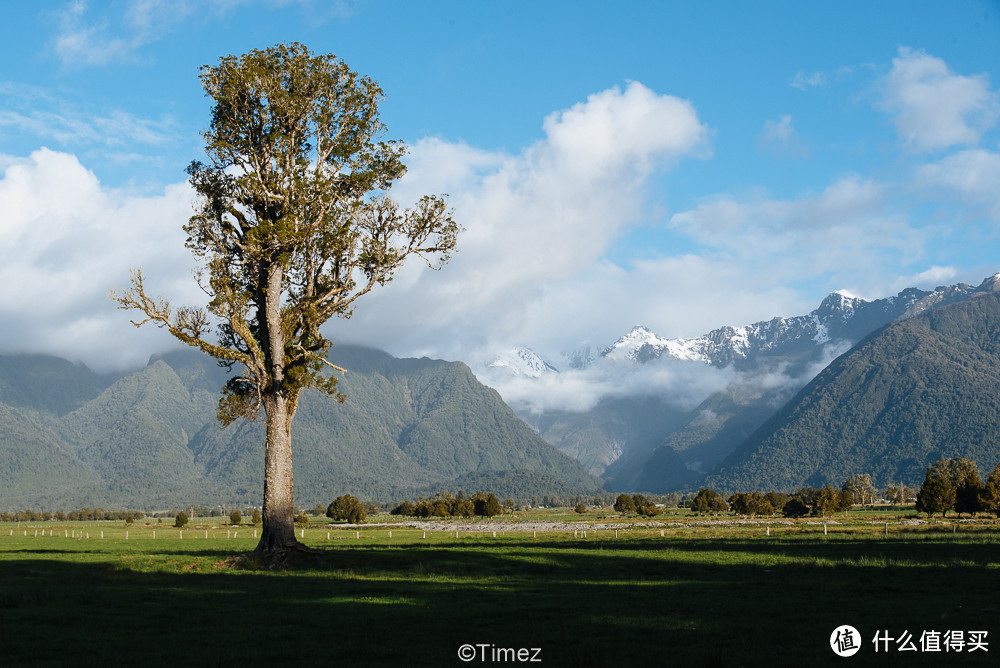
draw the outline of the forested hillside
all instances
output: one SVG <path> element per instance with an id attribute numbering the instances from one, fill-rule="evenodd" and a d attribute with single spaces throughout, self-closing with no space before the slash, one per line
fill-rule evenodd
<path id="1" fill-rule="evenodd" d="M 263 486 L 263 422 L 235 424 L 221 429 L 213 416 L 226 372 L 201 354 L 187 350 L 153 358 L 146 367 L 113 380 L 57 358 L 30 356 L 0 357 L 0 507 L 64 506 L 147 507 L 193 503 L 259 503 Z M 507 496 L 525 497 L 551 493 L 555 483 L 562 493 L 597 490 L 600 482 L 586 473 L 578 463 L 545 442 L 513 414 L 494 391 L 480 384 L 464 364 L 422 359 L 399 360 L 376 350 L 338 345 L 333 358 L 348 372 L 339 382 L 348 399 L 343 405 L 310 391 L 304 395 L 292 429 L 297 503 L 307 507 L 349 492 L 363 499 L 388 502 L 422 491 L 465 487 L 471 493 L 476 485 L 502 481 Z"/>
<path id="2" fill-rule="evenodd" d="M 1000 295 L 990 292 L 953 304 L 927 310 L 911 318 L 888 325 L 833 362 L 706 479 L 705 485 L 724 490 L 786 490 L 805 485 L 838 484 L 854 473 L 870 473 L 879 485 L 902 482 L 913 487 L 921 483 L 926 466 L 939 459 L 968 456 L 986 466 L 1000 461 Z"/>

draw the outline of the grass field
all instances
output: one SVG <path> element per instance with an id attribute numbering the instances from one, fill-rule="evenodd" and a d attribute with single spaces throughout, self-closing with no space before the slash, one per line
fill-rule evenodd
<path id="1" fill-rule="evenodd" d="M 136 525 L 126 530 L 123 523 L 0 524 L 0 666 L 327 666 L 440 666 L 527 663 L 516 655 L 550 666 L 629 666 L 996 665 L 1000 644 L 1000 526 L 990 520 L 952 524 L 892 525 L 888 536 L 880 520 L 896 516 L 859 513 L 827 529 L 816 523 L 757 525 L 693 525 L 689 515 L 673 515 L 665 526 L 589 530 L 530 533 L 510 524 L 497 531 L 428 531 L 404 527 L 332 528 L 316 523 L 305 530 L 303 541 L 321 552 L 289 568 L 269 571 L 232 567 L 233 556 L 254 548 L 253 528 L 198 525 L 180 531 L 164 524 Z M 876 654 L 871 638 L 882 629 L 895 639 L 909 631 L 917 648 L 922 632 L 987 631 L 988 652 L 900 651 L 896 642 Z M 853 624 L 863 635 L 863 648 L 852 658 L 839 658 L 830 649 L 830 634 L 842 624 Z M 557 517 L 554 511 L 546 519 L 598 521 L 596 515 Z M 466 643 L 473 661 L 461 662 L 457 652 Z"/>

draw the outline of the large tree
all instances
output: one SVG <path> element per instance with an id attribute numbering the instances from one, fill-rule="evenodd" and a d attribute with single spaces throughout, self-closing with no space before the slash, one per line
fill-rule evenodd
<path id="1" fill-rule="evenodd" d="M 440 268 L 454 249 L 459 230 L 442 197 L 424 196 L 411 209 L 402 209 L 389 195 L 390 186 L 405 173 L 403 144 L 383 140 L 385 129 L 377 111 L 383 92 L 373 80 L 355 73 L 333 55 L 314 55 L 298 43 L 221 58 L 218 65 L 202 67 L 200 79 L 214 107 L 205 137 L 207 162 L 192 162 L 187 173 L 199 198 L 195 213 L 185 226 L 187 245 L 200 263 L 199 283 L 210 299 L 205 307 L 172 308 L 168 301 L 148 296 L 141 271 L 133 270 L 131 288 L 113 296 L 122 308 L 139 310 L 146 316 L 135 325 L 154 322 L 188 345 L 196 346 L 236 372 L 224 386 L 217 416 L 224 425 L 240 418 L 256 419 L 263 409 L 266 424 L 263 530 L 257 553 L 277 552 L 299 547 L 294 534 L 291 429 L 300 393 L 310 387 L 343 401 L 327 357 L 331 344 L 319 328 L 333 316 L 350 317 L 357 298 L 390 281 L 408 256 L 420 256 L 431 268 Z"/>
<path id="2" fill-rule="evenodd" d="M 954 458 L 949 460 L 952 483 L 955 489 L 955 502 L 954 509 L 959 513 L 976 513 L 982 510 L 982 498 L 984 486 L 982 482 L 976 462 L 968 458 Z"/>
<path id="3" fill-rule="evenodd" d="M 939 460 L 925 470 L 925 479 L 916 497 L 916 511 L 921 512 L 927 512 L 930 517 L 937 512 L 941 512 L 944 517 L 948 510 L 954 507 L 956 496 L 952 474 L 954 470 L 950 460 Z"/>
<path id="4" fill-rule="evenodd" d="M 849 492 L 854 500 L 858 503 L 865 505 L 874 505 L 877 493 L 870 474 L 855 474 L 848 477 L 843 486 L 841 491 Z"/>
<path id="5" fill-rule="evenodd" d="M 983 510 L 992 511 L 1000 518 L 1000 462 L 989 475 L 982 494 L 982 502 Z"/>

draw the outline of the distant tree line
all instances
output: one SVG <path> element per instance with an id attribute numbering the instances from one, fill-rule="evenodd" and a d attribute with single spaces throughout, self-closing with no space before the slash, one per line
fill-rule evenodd
<path id="1" fill-rule="evenodd" d="M 897 504 L 915 503 L 916 510 L 931 515 L 951 511 L 973 514 L 987 511 L 1000 517 L 1000 463 L 983 483 L 975 460 L 967 458 L 940 459 L 926 469 L 924 480 L 918 491 L 903 484 L 887 486 L 879 493 L 869 474 L 852 474 L 838 490 L 829 484 L 821 488 L 803 487 L 791 492 L 736 492 L 727 499 L 714 490 L 704 487 L 691 497 L 678 494 L 618 494 L 533 497 L 527 507 L 574 507 L 577 512 L 585 512 L 589 508 L 613 508 L 616 512 L 652 517 L 662 512 L 661 508 L 688 507 L 695 513 L 718 514 L 729 512 L 748 517 L 766 517 L 778 515 L 795 518 L 808 515 L 823 517 L 848 510 L 854 505 L 874 505 L 879 499 Z M 454 495 L 444 490 L 428 498 L 401 501 L 391 509 L 391 515 L 415 517 L 490 517 L 517 509 L 514 501 L 507 498 L 502 504 L 493 492 L 480 492 L 468 497 L 463 490 Z M 132 521 L 148 517 L 141 511 L 92 509 L 84 507 L 69 513 L 27 510 L 0 513 L 0 521 Z M 382 510 L 377 504 L 361 501 L 349 494 L 340 496 L 325 507 L 320 504 L 311 511 L 314 516 L 325 515 L 332 519 L 357 523 Z M 175 510 L 148 515 L 154 518 L 183 516 L 181 527 L 192 517 L 229 517 L 231 525 L 239 525 L 244 517 L 239 510 L 229 510 L 224 506 L 190 505 L 183 511 Z M 260 509 L 250 508 L 245 511 L 255 525 L 260 524 Z M 296 522 L 309 522 L 306 511 L 300 510 Z"/>
<path id="2" fill-rule="evenodd" d="M 949 509 L 961 513 L 991 512 L 1000 517 L 1000 463 L 991 471 L 984 485 L 975 461 L 967 458 L 940 459 L 931 466 L 926 468 L 924 481 L 916 497 L 916 509 L 920 512 L 927 512 L 930 517 L 939 511 L 944 517 Z"/>
<path id="3" fill-rule="evenodd" d="M 406 500 L 398 504 L 389 512 L 393 515 L 428 518 L 429 517 L 461 517 L 470 518 L 474 516 L 487 517 L 492 517 L 505 512 L 513 512 L 516 507 L 513 500 L 508 499 L 502 504 L 493 492 L 479 492 L 467 497 L 463 490 L 455 496 L 448 492 L 440 492 L 427 499 L 419 499 L 415 501 Z"/>
<path id="4" fill-rule="evenodd" d="M 917 491 L 902 484 L 885 486 L 880 496 L 869 474 L 856 474 L 849 477 L 839 490 L 828 484 L 822 488 L 802 487 L 790 493 L 770 492 L 737 492 L 727 499 L 711 488 L 702 488 L 687 504 L 693 512 L 716 514 L 727 512 L 749 517 L 768 517 L 780 513 L 786 517 L 819 516 L 823 517 L 847 510 L 856 505 L 872 506 L 881 499 L 892 503 L 903 504 L 913 501 L 918 512 L 946 514 L 950 510 L 960 513 L 992 512 L 1000 518 L 1000 463 L 995 467 L 985 483 L 982 482 L 976 461 L 966 458 L 941 459 L 926 469 L 924 482 Z"/>
<path id="5" fill-rule="evenodd" d="M 106 510 L 98 508 L 92 509 L 84 507 L 80 509 L 66 513 L 60 510 L 54 513 L 47 511 L 37 511 L 25 510 L 13 512 L 0 512 L 0 521 L 6 522 L 17 521 L 23 522 L 28 521 L 102 521 L 123 520 L 130 521 L 146 517 L 142 511 L 126 510 Z"/>
<path id="6" fill-rule="evenodd" d="M 836 489 L 829 484 L 822 488 L 803 487 L 790 494 L 772 491 L 764 493 L 756 491 L 747 493 L 743 492 L 734 493 L 727 499 L 714 490 L 703 487 L 690 502 L 690 508 L 694 513 L 715 514 L 729 512 L 748 517 L 769 517 L 780 513 L 784 516 L 795 518 L 809 515 L 825 517 L 851 508 L 856 500 L 850 489 Z"/>

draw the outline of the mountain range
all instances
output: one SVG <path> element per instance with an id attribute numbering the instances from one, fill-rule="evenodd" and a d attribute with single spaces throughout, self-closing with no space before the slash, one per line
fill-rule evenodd
<path id="1" fill-rule="evenodd" d="M 870 473 L 878 484 L 920 484 L 924 467 L 943 457 L 971 457 L 990 470 L 1000 456 L 1000 273 L 975 286 L 960 284 L 927 291 L 910 288 L 891 298 L 869 301 L 833 292 L 806 315 L 718 329 L 693 339 L 666 339 L 638 326 L 601 350 L 579 349 L 554 365 L 526 348 L 511 348 L 479 375 L 502 392 L 490 389 L 462 362 L 397 358 L 369 348 L 337 345 L 332 358 L 348 372 L 339 381 L 348 401 L 341 405 L 312 391 L 302 394 L 293 432 L 297 502 L 307 508 L 345 493 L 384 503 L 445 490 L 492 491 L 505 499 L 620 491 L 666 492 L 712 486 L 720 491 L 789 490 L 805 485 L 839 484 L 853 473 Z M 226 372 L 200 353 L 185 350 L 152 357 L 144 368 L 105 375 L 62 359 L 41 355 L 0 355 L 0 508 L 128 507 L 145 509 L 216 503 L 255 505 L 263 488 L 263 422 L 218 426 L 214 412 Z"/>
<path id="2" fill-rule="evenodd" d="M 29 355 L 0 356 L 0 507 L 74 508 L 84 506 L 144 508 L 179 507 L 188 504 L 259 504 L 263 488 L 263 421 L 237 423 L 221 429 L 214 416 L 225 372 L 205 355 L 185 350 L 152 357 L 146 367 L 124 374 L 103 375 L 56 357 Z M 308 508 L 348 492 L 366 500 L 389 502 L 440 490 L 494 491 L 500 498 L 599 491 L 600 482 L 585 472 L 577 462 L 541 439 L 509 409 L 496 392 L 480 384 L 465 364 L 425 359 L 396 359 L 383 352 L 352 346 L 337 346 L 337 364 L 348 370 L 339 385 L 348 400 L 342 405 L 315 392 L 303 393 L 292 434 L 297 503 Z"/>
<path id="3" fill-rule="evenodd" d="M 818 486 L 841 483 L 850 475 L 863 472 L 884 483 L 898 481 L 913 485 L 922 480 L 926 466 L 939 459 L 966 457 L 976 460 L 986 474 L 1000 461 L 1000 296 L 995 285 L 991 290 L 975 292 L 970 299 L 932 309 L 884 327 L 832 363 L 737 449 L 704 482 L 723 489 L 747 488 L 782 489 L 803 484 Z"/>
<path id="4" fill-rule="evenodd" d="M 593 474 L 602 476 L 610 489 L 663 492 L 700 485 L 705 479 L 724 485 L 750 488 L 792 479 L 767 477 L 763 465 L 744 475 L 736 472 L 748 462 L 731 459 L 751 438 L 769 419 L 798 419 L 780 410 L 824 368 L 843 369 L 843 365 L 827 366 L 860 342 L 891 324 L 919 320 L 954 305 L 967 304 L 1000 291 L 1000 275 L 994 275 L 977 286 L 965 284 L 939 287 L 931 291 L 909 288 L 892 297 L 868 301 L 840 292 L 829 294 L 816 309 L 803 316 L 773 319 L 739 327 L 723 327 L 691 339 L 666 339 L 639 325 L 594 355 L 588 348 L 564 355 L 563 372 L 526 349 L 516 349 L 498 357 L 487 373 L 503 393 L 505 373 L 523 382 L 535 381 L 547 388 L 558 387 L 561 376 L 575 384 L 596 379 L 607 385 L 612 377 L 630 392 L 604 397 L 586 410 L 545 408 L 525 402 L 511 401 L 518 413 L 548 441 L 581 461 Z M 644 387 L 630 378 L 654 378 L 654 373 L 673 374 L 691 389 L 686 397 L 673 388 L 669 397 L 660 387 Z M 879 467 L 886 478 L 904 477 L 910 485 L 924 464 L 915 464 L 895 473 Z M 818 480 L 815 470 L 795 480 Z M 724 463 L 728 474 L 721 477 L 717 471 Z M 975 392 L 977 379 L 965 378 Z"/>

